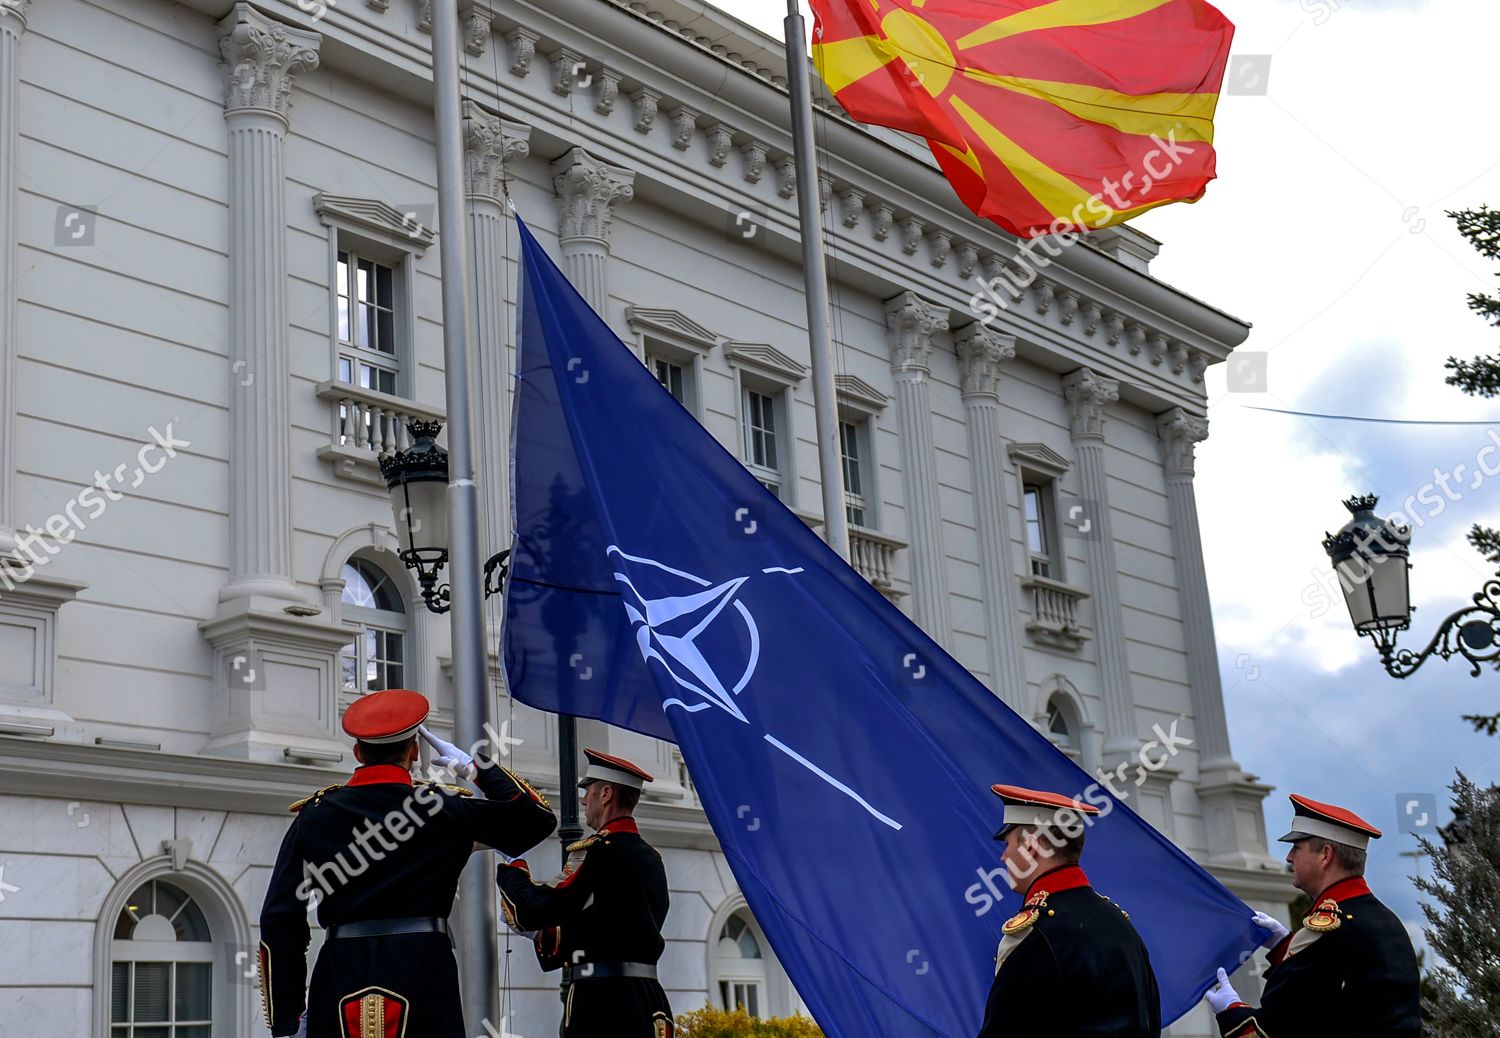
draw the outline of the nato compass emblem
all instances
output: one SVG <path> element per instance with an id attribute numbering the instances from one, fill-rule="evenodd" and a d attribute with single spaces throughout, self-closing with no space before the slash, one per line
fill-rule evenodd
<path id="1" fill-rule="evenodd" d="M 683 693 L 663 700 L 663 709 L 675 706 L 692 715 L 715 706 L 746 724 L 751 724 L 737 700 L 755 674 L 761 651 L 760 633 L 752 613 L 738 595 L 751 576 L 740 576 L 718 583 L 647 558 L 632 555 L 611 544 L 606 553 L 617 567 L 613 575 L 622 587 L 622 602 L 636 636 L 637 645 L 648 665 L 656 664 Z M 860 794 L 767 732 L 765 741 L 861 805 L 869 814 L 898 831 L 903 825 L 878 811 Z M 760 573 L 794 576 L 803 572 L 802 568 L 769 567 Z M 635 569 L 633 578 L 622 569 Z"/>

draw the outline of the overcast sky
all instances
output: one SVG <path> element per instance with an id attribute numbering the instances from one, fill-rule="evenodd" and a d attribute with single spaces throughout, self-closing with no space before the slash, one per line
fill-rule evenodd
<path id="1" fill-rule="evenodd" d="M 1397 682 L 1382 671 L 1370 644 L 1355 637 L 1336 587 L 1319 584 L 1328 567 L 1320 536 L 1348 519 L 1339 499 L 1357 491 L 1380 493 L 1382 515 L 1412 501 L 1415 621 L 1403 643 L 1422 648 L 1440 620 L 1467 600 L 1493 570 L 1463 540 L 1473 521 L 1500 521 L 1500 478 L 1476 479 L 1476 455 L 1500 426 L 1404 426 L 1305 419 L 1253 410 L 1270 408 L 1405 419 L 1500 420 L 1500 401 L 1472 400 L 1444 384 L 1443 359 L 1500 350 L 1500 334 L 1466 308 L 1465 292 L 1495 290 L 1494 271 L 1456 232 L 1443 210 L 1500 203 L 1500 146 L 1493 128 L 1494 68 L 1457 42 L 1500 38 L 1500 5 L 1451 0 L 1228 0 L 1219 7 L 1238 25 L 1234 56 L 1270 55 L 1264 94 L 1224 96 L 1216 119 L 1220 177 L 1201 202 L 1148 212 L 1136 225 L 1165 243 L 1153 274 L 1255 324 L 1241 354 L 1266 353 L 1265 392 L 1226 393 L 1226 364 L 1208 372 L 1210 439 L 1199 450 L 1198 496 L 1234 751 L 1242 766 L 1278 788 L 1265 803 L 1272 838 L 1286 829 L 1288 791 L 1346 804 L 1388 832 L 1371 854 L 1371 884 L 1410 924 L 1421 918 L 1411 885 L 1413 837 L 1403 833 L 1397 806 L 1405 793 L 1444 797 L 1456 767 L 1477 781 L 1500 782 L 1500 740 L 1474 734 L 1460 714 L 1500 711 L 1500 677 L 1488 670 L 1475 680 L 1462 662 L 1431 661 L 1413 678 Z M 721 0 L 719 6 L 779 36 L 784 0 Z M 1433 468 L 1450 473 L 1467 466 L 1442 489 Z M 1255 76 L 1242 73 L 1235 85 L 1249 89 Z"/>

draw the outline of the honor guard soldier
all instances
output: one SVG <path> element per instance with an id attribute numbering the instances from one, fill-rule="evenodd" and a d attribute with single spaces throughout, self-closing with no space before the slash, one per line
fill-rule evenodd
<path id="1" fill-rule="evenodd" d="M 430 710 L 426 698 L 411 690 L 383 690 L 363 696 L 347 708 L 343 730 L 355 739 L 354 755 L 361 765 L 346 784 L 325 787 L 290 807 L 295 815 L 282 843 L 262 908 L 259 964 L 265 1020 L 272 1036 L 304 1035 L 311 1038 L 467 1038 L 448 923 L 459 878 L 476 843 L 517 854 L 547 838 L 557 824 L 546 801 L 519 777 L 485 759 L 477 763 L 459 748 L 432 737 L 422 726 Z M 486 796 L 480 800 L 468 788 L 413 781 L 410 769 L 418 757 L 418 732 L 435 747 L 434 764 L 473 779 Z M 305 988 L 310 906 L 327 932 L 309 984 Z"/>
<path id="2" fill-rule="evenodd" d="M 995 838 L 1005 844 L 1001 856 L 1011 886 L 1024 896 L 1023 910 L 1003 923 L 995 974 L 979 1038 L 1107 1038 L 1157 1038 L 1161 1030 L 1159 990 L 1145 946 L 1122 908 L 1093 889 L 1079 864 L 1086 833 L 1084 815 L 1098 815 L 1098 809 L 1062 795 L 997 784 L 991 789 L 1004 803 L 1003 824 Z"/>
<path id="3" fill-rule="evenodd" d="M 595 835 L 571 845 L 561 878 L 551 884 L 534 884 L 524 861 L 500 865 L 497 877 L 505 920 L 515 931 L 537 931 L 534 944 L 545 972 L 562 967 L 567 988 L 562 1031 L 563 1038 L 672 1038 L 673 1024 L 669 1003 L 657 978 L 657 964 L 665 947 L 661 932 L 668 908 L 668 888 L 662 856 L 640 836 L 633 814 L 644 784 L 653 777 L 627 760 L 585 748 L 588 766 L 580 784 L 585 821 Z"/>
<path id="4" fill-rule="evenodd" d="M 1287 856 L 1295 886 L 1311 897 L 1312 906 L 1295 935 L 1270 917 L 1257 913 L 1256 922 L 1273 931 L 1262 1004 L 1257 1010 L 1240 999 L 1222 968 L 1207 997 L 1224 1038 L 1298 1038 L 1331 1035 L 1357 1035 L 1361 1038 L 1415 1038 L 1421 1033 L 1419 971 L 1411 940 L 1399 918 L 1373 895 L 1363 878 L 1369 841 L 1382 833 L 1349 810 L 1292 794 L 1294 817 L 1291 831 L 1279 839 L 1292 845 Z"/>

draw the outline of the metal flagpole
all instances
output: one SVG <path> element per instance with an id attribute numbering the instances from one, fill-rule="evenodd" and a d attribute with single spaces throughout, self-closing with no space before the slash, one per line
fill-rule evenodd
<path id="1" fill-rule="evenodd" d="M 849 546 L 837 407 L 831 345 L 828 286 L 816 163 L 810 76 L 805 48 L 805 25 L 797 0 L 788 0 L 788 14 L 785 20 L 786 50 L 793 122 L 794 152 L 802 239 L 805 288 L 823 504 L 825 541 L 847 561 Z"/>
<path id="2" fill-rule="evenodd" d="M 479 528 L 478 488 L 474 476 L 474 450 L 471 420 L 471 367 L 467 217 L 464 184 L 457 0 L 434 0 L 432 7 L 432 41 L 436 128 L 442 305 L 444 327 L 449 467 L 449 571 L 456 742 L 461 746 L 477 746 L 489 721 Z M 495 886 L 488 854 L 473 857 L 460 880 L 461 923 L 458 944 L 464 1012 L 471 1031 L 482 1021 L 498 1021 Z"/>

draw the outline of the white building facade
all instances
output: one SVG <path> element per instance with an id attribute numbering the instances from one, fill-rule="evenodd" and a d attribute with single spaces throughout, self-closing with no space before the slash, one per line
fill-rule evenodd
<path id="1" fill-rule="evenodd" d="M 405 420 L 445 417 L 428 5 L 426 1 L 0 0 L 0 548 L 16 561 L 0 570 L 0 1019 L 18 1034 L 216 1038 L 265 1035 L 253 967 L 259 908 L 292 801 L 345 776 L 353 764 L 338 716 L 355 696 L 384 687 L 417 687 L 435 702 L 435 728 L 452 729 L 448 620 L 429 612 L 396 555 L 376 455 L 405 444 Z M 986 279 L 1029 280 L 1015 240 L 964 211 L 920 144 L 821 110 L 818 131 L 854 564 L 980 679 L 1090 771 L 1153 761 L 1131 805 L 1253 906 L 1284 915 L 1291 888 L 1267 848 L 1260 785 L 1230 753 L 1194 496 L 1193 446 L 1207 435 L 1203 373 L 1245 339 L 1248 326 L 1152 278 L 1153 239 L 1121 228 L 1060 252 L 1010 306 L 990 312 L 972 302 Z M 460 0 L 485 554 L 509 546 L 506 494 L 517 241 L 507 197 L 641 360 L 788 505 L 816 525 L 821 510 L 781 45 L 697 0 Z M 677 1010 L 740 1003 L 769 1016 L 801 1005 L 748 912 L 672 746 L 582 721 L 581 742 L 633 758 L 659 776 L 640 809 L 644 833 L 664 852 L 673 893 L 662 979 Z M 548 792 L 558 790 L 554 718 L 510 701 L 493 666 L 494 711 L 516 768 Z M 515 1035 L 555 1034 L 560 1007 L 525 943 L 502 944 Z M 1169 1033 L 1211 1034 L 1201 1007 Z M 1163 760 L 1159 731 L 1192 742 Z"/>

